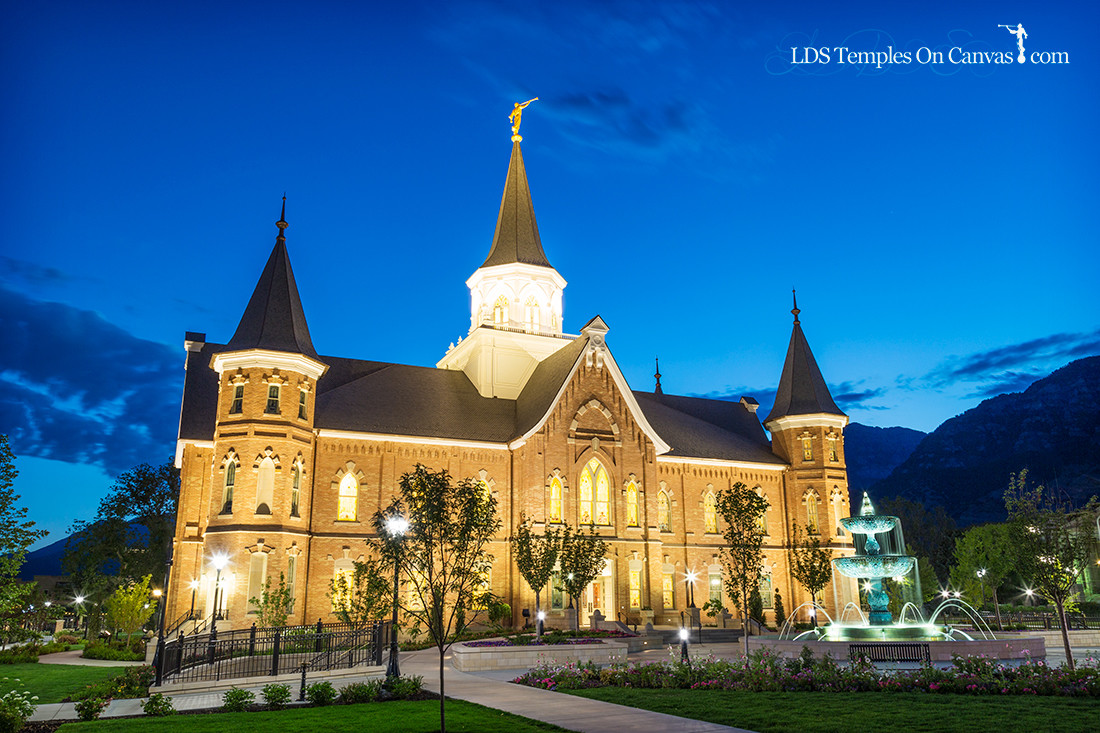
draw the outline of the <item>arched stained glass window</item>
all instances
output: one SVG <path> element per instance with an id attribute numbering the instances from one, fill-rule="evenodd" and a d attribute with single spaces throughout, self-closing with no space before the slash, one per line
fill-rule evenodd
<path id="1" fill-rule="evenodd" d="M 357 521 L 357 501 L 359 484 L 354 474 L 348 473 L 342 479 L 339 486 L 338 505 L 338 514 L 337 519 L 340 521 Z"/>
<path id="2" fill-rule="evenodd" d="M 580 482 L 580 513 L 579 523 L 585 524 L 610 525 L 609 502 L 609 478 L 606 470 L 598 459 L 593 458 L 586 465 L 581 473 Z"/>
<path id="3" fill-rule="evenodd" d="M 556 477 L 551 480 L 550 486 L 549 519 L 550 522 L 559 523 L 562 521 L 562 499 L 563 489 L 561 480 Z"/>
<path id="4" fill-rule="evenodd" d="M 717 521 L 716 500 L 713 493 L 707 492 L 704 497 L 704 508 L 705 532 L 714 534 L 718 532 Z"/>
<path id="5" fill-rule="evenodd" d="M 670 503 L 668 495 L 664 490 L 658 492 L 657 502 L 658 506 L 658 530 L 665 532 L 670 531 Z"/>
<path id="6" fill-rule="evenodd" d="M 805 499 L 807 514 L 807 529 L 810 534 L 818 534 L 818 498 L 815 492 L 811 491 L 806 494 Z"/>
<path id="7" fill-rule="evenodd" d="M 225 474 L 225 481 L 223 491 L 223 506 L 220 513 L 224 514 L 228 514 L 232 513 L 233 496 L 235 483 L 236 462 L 232 457 L 226 465 Z"/>
<path id="8" fill-rule="evenodd" d="M 629 481 L 626 491 L 626 500 L 627 526 L 638 526 L 638 488 L 636 482 Z"/>
<path id="9" fill-rule="evenodd" d="M 268 456 L 261 461 L 257 472 L 257 488 L 255 514 L 260 515 L 268 515 L 272 514 L 275 474 L 275 465 L 273 460 Z"/>
<path id="10" fill-rule="evenodd" d="M 301 484 L 301 477 L 302 471 L 301 464 L 296 462 L 292 468 L 291 506 L 289 514 L 293 517 L 299 517 L 299 511 Z"/>

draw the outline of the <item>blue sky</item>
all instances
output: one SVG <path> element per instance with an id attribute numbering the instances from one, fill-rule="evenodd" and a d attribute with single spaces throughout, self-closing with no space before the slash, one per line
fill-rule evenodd
<path id="1" fill-rule="evenodd" d="M 1072 359 L 1100 352 L 1095 210 L 1098 188 L 1096 7 L 1070 3 L 821 3 L 736 7 L 731 3 L 98 3 L 21 3 L 8 9 L 0 52 L 3 98 L 0 246 L 0 322 L 8 342 L 0 352 L 0 432 L 10 433 L 22 473 L 18 486 L 35 520 L 55 533 L 92 512 L 112 477 L 133 465 L 171 456 L 179 404 L 185 330 L 229 339 L 273 242 L 281 195 L 287 192 L 288 244 L 315 345 L 324 354 L 432 365 L 469 326 L 467 279 L 488 252 L 510 148 L 507 115 L 513 102 L 540 96 L 523 117 L 524 152 L 546 255 L 565 278 L 565 328 L 572 333 L 597 312 L 610 324 L 609 345 L 634 388 L 651 388 L 655 354 L 668 392 L 771 399 L 790 334 L 790 289 L 797 286 L 804 330 L 835 395 L 856 422 L 930 429 L 995 393 L 1019 390 Z M 998 24 L 1024 24 L 1026 52 L 1067 52 L 1070 64 L 837 64 L 793 65 L 791 47 L 960 51 L 1015 54 L 1016 39 Z"/>

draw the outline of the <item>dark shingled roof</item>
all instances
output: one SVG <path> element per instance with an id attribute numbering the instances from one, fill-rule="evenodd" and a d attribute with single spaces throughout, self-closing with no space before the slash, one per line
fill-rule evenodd
<path id="1" fill-rule="evenodd" d="M 284 241 L 281 235 L 275 245 L 236 330 L 228 345 L 235 351 L 255 348 L 303 354 L 316 359 L 317 354 L 312 343 Z"/>
<path id="2" fill-rule="evenodd" d="M 835 404 L 803 333 L 799 322 L 796 320 L 794 326 L 774 405 L 764 423 L 789 415 L 824 414 L 845 415 Z"/>
<path id="3" fill-rule="evenodd" d="M 551 268 L 543 250 L 536 221 L 520 145 L 516 141 L 513 145 L 509 167 L 495 231 L 490 251 L 482 267 L 515 263 L 522 263 Z"/>
<path id="4" fill-rule="evenodd" d="M 546 413 L 584 351 L 589 339 L 583 335 L 539 363 L 517 400 L 482 397 L 462 371 L 323 356 L 317 357 L 330 368 L 317 382 L 315 428 L 359 432 L 505 443 L 530 431 Z M 673 449 L 667 455 L 783 464 L 773 453 L 757 417 L 739 403 L 641 392 L 633 392 L 648 422 Z M 198 352 L 189 352 L 179 437 L 184 440 L 211 440 L 214 434 L 218 386 L 217 374 L 208 366 L 215 353 L 233 350 L 230 346 L 206 343 Z"/>

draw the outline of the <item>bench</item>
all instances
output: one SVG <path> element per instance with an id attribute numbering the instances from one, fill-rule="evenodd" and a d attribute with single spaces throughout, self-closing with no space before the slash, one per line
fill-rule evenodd
<path id="1" fill-rule="evenodd" d="M 926 643 L 887 642 L 871 642 L 869 643 L 852 643 L 849 647 L 849 659 L 853 661 L 860 657 L 866 657 L 873 662 L 914 662 L 931 664 L 930 646 Z"/>

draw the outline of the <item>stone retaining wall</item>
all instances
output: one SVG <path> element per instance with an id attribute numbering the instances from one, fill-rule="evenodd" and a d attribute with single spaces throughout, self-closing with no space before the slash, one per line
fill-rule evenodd
<path id="1" fill-rule="evenodd" d="M 601 640 L 601 643 L 576 645 L 571 644 L 498 647 L 472 647 L 462 642 L 451 647 L 453 664 L 459 671 L 473 671 L 503 669 L 529 669 L 543 662 L 558 664 L 589 661 L 602 665 L 626 662 L 627 645 L 616 641 Z"/>
<path id="2" fill-rule="evenodd" d="M 1019 637 L 1007 636 L 993 640 L 978 640 L 970 642 L 935 641 L 918 643 L 928 643 L 932 662 L 950 662 L 953 655 L 966 656 L 984 656 L 1002 660 L 1044 659 L 1046 655 L 1044 639 L 1037 635 Z M 844 661 L 849 658 L 849 648 L 852 643 L 865 643 L 858 641 L 848 642 L 840 641 L 832 642 L 801 640 L 784 640 L 766 636 L 749 638 L 749 651 L 761 648 L 769 648 L 782 657 L 797 658 L 804 646 L 808 647 L 819 657 L 827 653 L 835 660 Z"/>

